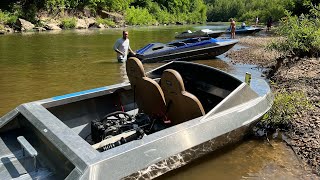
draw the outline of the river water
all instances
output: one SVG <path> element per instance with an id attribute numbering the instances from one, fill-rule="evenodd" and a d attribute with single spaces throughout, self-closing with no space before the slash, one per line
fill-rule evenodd
<path id="1" fill-rule="evenodd" d="M 123 64 L 117 63 L 116 55 L 112 48 L 116 39 L 121 37 L 123 29 L 110 29 L 96 30 L 79 30 L 33 33 L 13 34 L 0 36 L 0 117 L 22 103 L 38 100 L 74 92 L 115 84 L 126 80 Z M 304 179 L 307 175 L 300 162 L 289 148 L 283 142 L 275 140 L 271 141 L 272 146 L 264 140 L 248 139 L 235 145 L 210 154 L 184 167 L 160 177 L 160 179 L 276 179 Z M 167 42 L 172 41 L 177 33 L 188 29 L 195 30 L 203 28 L 224 29 L 226 25 L 208 26 L 174 26 L 152 27 L 128 28 L 131 47 L 134 51 L 151 42 Z M 232 66 L 222 54 L 215 59 L 196 61 L 233 73 L 243 73 L 248 71 L 258 77 L 261 73 L 251 66 Z M 155 64 L 144 64 L 146 71 L 162 64 L 160 62 Z M 229 38 L 225 36 L 221 38 Z"/>

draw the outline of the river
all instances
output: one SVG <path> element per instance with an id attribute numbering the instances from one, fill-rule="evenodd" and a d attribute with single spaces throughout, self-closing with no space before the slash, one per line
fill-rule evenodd
<path id="1" fill-rule="evenodd" d="M 12 34 L 0 36 L 0 117 L 16 107 L 23 103 L 65 94 L 90 89 L 126 81 L 124 65 L 117 63 L 115 52 L 112 48 L 116 39 L 121 37 L 123 29 L 107 29 L 103 30 L 95 29 L 93 30 L 71 30 L 35 33 Z M 160 179 L 245 179 L 249 178 L 258 179 L 303 179 L 306 174 L 300 163 L 293 153 L 282 141 L 272 140 L 271 145 L 263 140 L 248 139 L 235 145 L 210 154 L 186 166 L 160 177 Z M 193 30 L 204 28 L 223 29 L 225 25 L 211 26 L 188 25 L 190 26 L 173 26 L 128 28 L 131 47 L 134 51 L 151 42 L 171 42 L 177 33 L 188 29 Z M 249 71 L 255 76 L 259 76 L 260 72 L 252 66 L 234 66 L 222 55 L 214 59 L 196 61 L 200 63 L 205 64 L 233 73 L 242 73 Z M 160 62 L 155 64 L 144 64 L 146 71 L 162 64 Z"/>

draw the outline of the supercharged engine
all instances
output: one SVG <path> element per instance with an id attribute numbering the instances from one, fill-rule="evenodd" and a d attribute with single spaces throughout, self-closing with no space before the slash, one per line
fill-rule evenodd
<path id="1" fill-rule="evenodd" d="M 134 140 L 140 139 L 144 136 L 163 129 L 166 127 L 162 119 L 155 117 L 150 117 L 143 113 L 139 113 L 134 116 L 132 116 L 124 112 L 118 111 L 120 112 L 114 112 L 107 115 L 100 120 L 95 120 L 91 122 L 91 138 L 94 144 L 93 147 L 101 152 Z"/>

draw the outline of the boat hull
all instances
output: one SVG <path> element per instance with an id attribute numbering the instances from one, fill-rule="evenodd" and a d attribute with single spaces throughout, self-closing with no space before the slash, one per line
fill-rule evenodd
<path id="1" fill-rule="evenodd" d="M 236 29 L 235 34 L 252 34 L 260 32 L 262 29 L 260 28 L 253 28 L 243 29 L 239 28 L 241 29 Z M 229 30 L 225 32 L 228 34 L 230 34 L 230 30 Z"/>
<path id="2" fill-rule="evenodd" d="M 144 63 L 169 62 L 167 61 L 187 61 L 203 59 L 207 59 L 215 57 L 224 53 L 233 47 L 238 41 L 235 41 L 231 43 L 226 43 L 220 46 L 214 46 L 210 45 L 199 47 L 193 48 L 187 48 L 183 50 L 174 50 L 161 53 L 156 53 L 149 55 L 138 55 L 137 57 Z"/>
<path id="3" fill-rule="evenodd" d="M 40 178 L 47 179 L 116 179 L 137 177 L 141 174 L 148 178 L 153 178 L 186 164 L 194 159 L 226 145 L 241 140 L 250 128 L 271 108 L 273 97 L 268 84 L 262 79 L 251 78 L 251 87 L 238 78 L 217 69 L 208 66 L 187 62 L 170 62 L 147 73 L 148 77 L 159 81 L 162 74 L 166 69 L 173 69 L 179 72 L 185 81 L 185 88 L 199 98 L 205 110 L 206 114 L 202 116 L 145 136 L 141 139 L 132 141 L 102 152 L 97 151 L 87 140 L 88 134 L 91 135 L 90 122 L 99 119 L 112 112 L 123 111 L 134 115 L 138 112 L 134 99 L 134 92 L 128 82 L 54 97 L 20 105 L 0 119 L 0 155 L 1 159 L 0 178 L 5 179 L 19 178 L 30 179 Z M 33 166 L 30 156 L 24 157 L 20 155 L 22 150 L 16 139 L 20 136 L 24 136 L 37 151 L 39 155 L 36 160 L 39 166 Z M 41 172 L 40 176 L 35 172 Z"/>
<path id="4" fill-rule="evenodd" d="M 244 139 L 250 132 L 253 126 L 258 120 L 250 124 L 252 125 L 245 126 L 210 140 L 177 154 L 159 162 L 151 165 L 139 171 L 128 176 L 122 179 L 153 179 L 171 171 L 175 170 L 181 167 L 208 154 L 213 153 L 217 150 L 228 146 L 233 145 Z"/>

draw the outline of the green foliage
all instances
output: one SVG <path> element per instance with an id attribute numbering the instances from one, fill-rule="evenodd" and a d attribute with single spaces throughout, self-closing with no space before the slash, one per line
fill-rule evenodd
<path id="1" fill-rule="evenodd" d="M 140 7 L 134 8 L 136 7 L 131 7 L 127 9 L 125 15 L 125 20 L 128 24 L 133 25 L 151 25 L 156 23 L 156 21 L 153 17 L 148 11 L 147 9 L 143 8 L 138 8 Z"/>
<path id="2" fill-rule="evenodd" d="M 289 12 L 286 13 L 287 17 L 282 19 L 279 27 L 277 28 L 276 33 L 285 38 L 279 39 L 281 40 L 273 41 L 269 46 L 268 44 L 268 49 L 275 50 L 279 52 L 284 56 L 288 56 L 305 57 L 305 56 L 312 57 L 319 57 L 320 47 L 320 25 L 319 20 L 320 16 L 319 6 L 315 6 L 311 11 L 311 15 L 292 16 Z"/>
<path id="3" fill-rule="evenodd" d="M 105 0 L 106 2 L 106 6 L 108 10 L 113 11 L 123 11 L 129 8 L 130 3 L 134 1 L 132 0 Z"/>
<path id="4" fill-rule="evenodd" d="M 275 97 L 273 106 L 272 107 L 264 116 L 262 120 L 262 123 L 275 128 L 278 127 L 287 127 L 289 124 L 291 119 L 304 109 L 307 109 L 312 107 L 305 94 L 306 93 L 300 92 L 302 91 L 287 92 L 286 90 L 282 90 L 282 91 L 275 93 Z"/>
<path id="5" fill-rule="evenodd" d="M 85 4 L 96 9 L 104 9 L 108 11 L 118 12 L 123 11 L 125 11 L 134 0 L 87 0 Z"/>
<path id="6" fill-rule="evenodd" d="M 149 25 L 154 24 L 157 22 L 169 24 L 178 22 L 183 23 L 189 23 L 206 22 L 206 15 L 207 7 L 203 0 L 80 0 L 30 0 L 16 1 L 4 0 L 8 4 L 2 7 L 11 7 L 11 11 L 17 16 L 25 19 L 34 23 L 38 23 L 37 13 L 41 10 L 44 10 L 53 15 L 63 15 L 67 12 L 70 16 L 73 12 L 75 16 L 76 14 L 85 8 L 89 8 L 91 12 L 97 13 L 101 10 L 104 10 L 112 12 L 117 12 L 127 15 L 126 20 L 129 24 L 136 25 Z M 66 23 L 66 27 L 69 27 L 67 20 Z"/>
<path id="7" fill-rule="evenodd" d="M 45 3 L 46 10 L 47 9 L 53 11 L 64 9 L 66 4 L 65 5 L 65 0 L 47 0 Z"/>
<path id="8" fill-rule="evenodd" d="M 227 21 L 232 17 L 237 19 L 240 21 L 249 21 L 254 22 L 256 16 L 258 16 L 261 22 L 266 22 L 267 18 L 271 16 L 276 22 L 279 19 L 284 16 L 285 9 L 291 9 L 294 5 L 294 0 L 227 0 L 229 1 L 221 0 L 215 0 L 213 1 L 207 1 L 208 7 L 207 15 L 209 21 Z"/>
<path id="9" fill-rule="evenodd" d="M 102 24 L 112 27 L 116 27 L 116 23 L 110 19 L 107 19 L 97 18 L 96 21 L 98 24 Z"/>
<path id="10" fill-rule="evenodd" d="M 164 10 L 160 10 L 154 13 L 154 17 L 156 17 L 157 21 L 160 23 L 164 24 L 168 24 L 175 23 L 175 19 L 173 15 L 168 12 Z"/>
<path id="11" fill-rule="evenodd" d="M 76 24 L 76 19 L 74 18 L 64 18 L 62 19 L 61 20 L 61 28 L 66 29 L 70 29 L 75 28 Z"/>
<path id="12" fill-rule="evenodd" d="M 11 24 L 15 23 L 18 17 L 12 14 L 7 12 L 2 12 L 0 9 L 0 24 L 7 24 L 11 25 Z"/>

